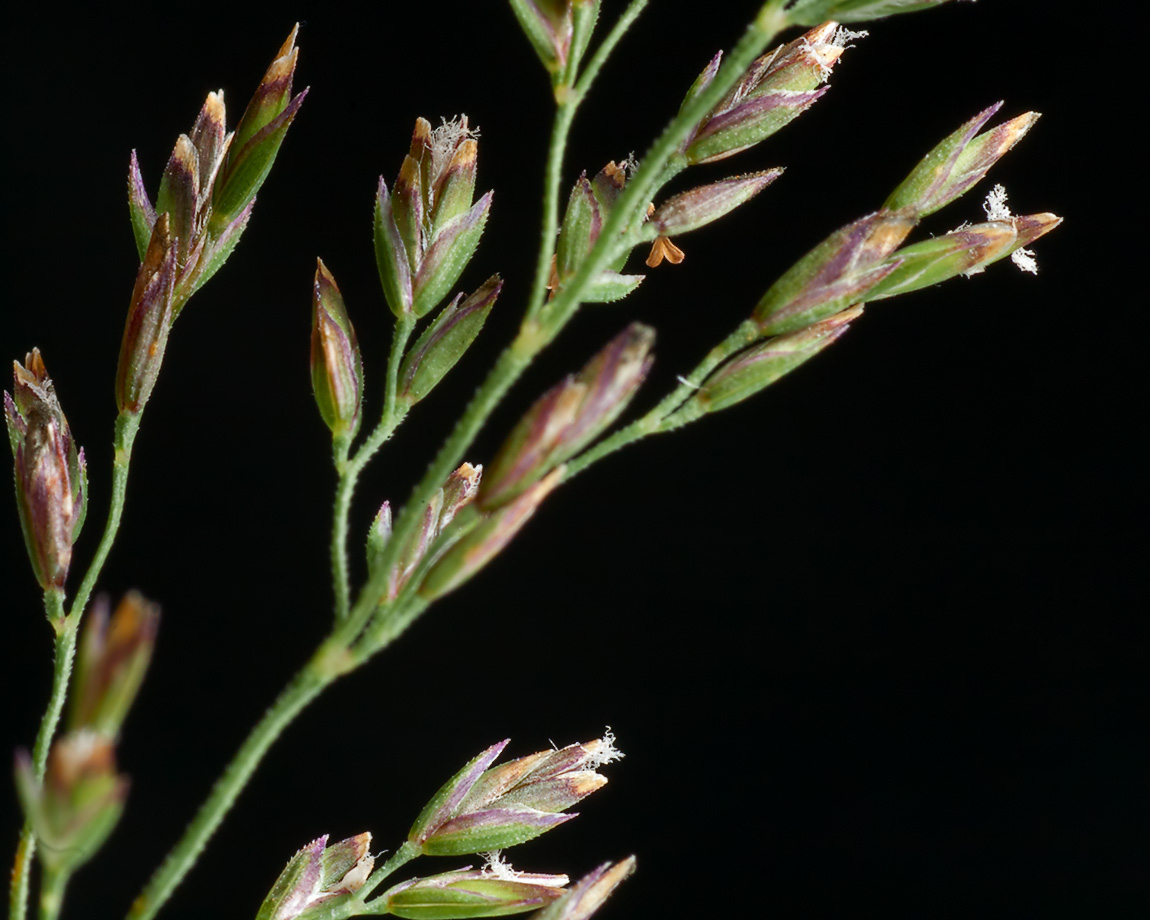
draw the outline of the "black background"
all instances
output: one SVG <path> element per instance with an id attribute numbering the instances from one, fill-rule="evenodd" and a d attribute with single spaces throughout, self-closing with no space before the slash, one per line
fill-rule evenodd
<path id="1" fill-rule="evenodd" d="M 635 851 L 641 869 L 602 917 L 810 916 L 845 903 L 913 917 L 983 885 L 1015 907 L 1051 897 L 1126 916 L 1146 894 L 1145 672 L 1145 295 L 1131 212 L 1142 200 L 1126 103 L 1140 87 L 1121 26 L 1033 3 L 987 0 L 877 23 L 837 67 L 828 96 L 762 148 L 697 173 L 704 179 L 783 164 L 788 174 L 743 211 L 680 242 L 688 261 L 658 269 L 630 301 L 586 311 L 513 392 L 468 457 L 483 462 L 530 400 L 635 317 L 659 328 L 658 363 L 636 409 L 650 405 L 743 317 L 777 274 L 831 230 L 875 208 L 929 147 L 976 111 L 1004 97 L 1003 119 L 1034 108 L 1047 115 L 983 186 L 922 228 L 928 234 L 981 218 L 980 197 L 1003 181 L 1015 211 L 1063 213 L 1067 223 L 1039 244 L 1037 279 L 1001 263 L 983 275 L 879 304 L 835 348 L 752 402 L 617 456 L 554 495 L 518 541 L 480 577 L 436 607 L 376 663 L 336 685 L 288 731 L 164 916 L 249 918 L 290 853 L 314 836 L 373 830 L 378 847 L 393 848 L 436 785 L 482 747 L 510 735 L 514 754 L 595 736 L 611 724 L 628 756 L 574 824 L 510 855 L 521 869 L 578 873 Z M 137 447 L 124 526 L 100 584 L 114 595 L 136 586 L 165 607 L 156 661 L 120 744 L 120 766 L 134 778 L 127 812 L 104 852 L 74 879 L 71 917 L 118 917 L 172 842 L 232 750 L 329 625 L 326 550 L 333 476 L 307 373 L 310 277 L 319 254 L 338 278 L 366 353 L 370 417 L 377 411 L 391 319 L 378 288 L 369 234 L 376 176 L 395 177 L 414 119 L 465 112 L 481 127 L 480 186 L 497 190 L 485 241 L 461 285 L 469 291 L 496 269 L 508 283 L 484 335 L 447 384 L 420 406 L 362 481 L 353 527 L 360 534 L 382 498 L 399 504 L 516 323 L 532 269 L 549 110 L 548 84 L 504 3 L 447 1 L 350 11 L 330 4 L 282 3 L 260 19 L 235 6 L 134 5 L 132 12 L 69 15 L 50 4 L 8 15 L 4 35 L 6 240 L 0 354 L 16 357 L 38 344 L 90 466 L 92 501 L 77 565 L 89 559 L 106 511 L 115 360 L 136 263 L 124 202 L 124 177 L 133 145 L 153 195 L 176 134 L 189 128 L 206 91 L 224 86 L 232 124 L 293 20 L 304 19 L 297 86 L 313 86 L 234 257 L 179 320 Z M 656 3 L 611 63 L 577 124 L 564 181 L 647 146 L 714 49 L 731 45 L 758 2 Z M 1 750 L 31 744 L 49 685 L 51 648 L 14 513 L 2 522 Z M 9 792 L 0 804 L 9 843 L 19 820 Z"/>

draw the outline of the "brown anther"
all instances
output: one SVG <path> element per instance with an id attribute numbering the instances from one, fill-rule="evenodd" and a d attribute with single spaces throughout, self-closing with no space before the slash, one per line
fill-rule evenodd
<path id="1" fill-rule="evenodd" d="M 656 210 L 654 204 L 649 202 L 646 211 L 645 220 L 649 220 L 654 214 Z"/>
<path id="2" fill-rule="evenodd" d="M 653 242 L 651 251 L 645 263 L 649 267 L 654 268 L 660 265 L 665 259 L 672 264 L 680 264 L 685 258 L 684 252 L 664 236 L 659 236 Z"/>
<path id="3" fill-rule="evenodd" d="M 604 176 L 621 187 L 625 184 L 626 176 L 624 170 L 614 161 L 610 161 L 603 169 Z"/>

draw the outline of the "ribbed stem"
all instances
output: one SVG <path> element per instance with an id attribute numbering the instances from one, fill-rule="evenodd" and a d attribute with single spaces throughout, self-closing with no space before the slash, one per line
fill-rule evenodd
<path id="1" fill-rule="evenodd" d="M 542 231 L 535 276 L 530 300 L 526 313 L 527 318 L 534 318 L 545 304 L 551 271 L 551 259 L 555 249 L 558 226 L 563 163 L 566 153 L 568 138 L 575 114 L 613 50 L 648 4 L 650 0 L 633 0 L 596 51 L 579 77 L 574 88 L 568 88 L 557 96 L 558 105 L 553 126 L 545 171 Z"/>
<path id="2" fill-rule="evenodd" d="M 114 455 L 111 502 L 105 528 L 93 559 L 72 602 L 70 614 L 65 612 L 63 591 L 54 589 L 46 591 L 44 599 L 46 613 L 56 632 L 53 683 L 47 708 L 41 721 L 33 751 L 33 760 L 37 778 L 42 778 L 51 744 L 66 698 L 75 650 L 76 635 L 82 615 L 118 532 L 124 505 L 133 444 L 141 421 L 139 414 L 121 413 L 117 418 L 114 431 Z M 36 844 L 30 823 L 26 821 L 21 833 L 11 871 L 9 906 L 9 920 L 22 920 L 26 917 L 31 865 L 35 852 Z"/>
<path id="3" fill-rule="evenodd" d="M 782 0 L 771 0 L 750 26 L 712 82 L 680 111 L 651 149 L 612 210 L 587 258 L 554 300 L 546 303 L 536 318 L 526 318 L 517 339 L 504 352 L 405 505 L 396 525 L 379 573 L 369 581 L 353 609 L 349 622 L 367 621 L 377 609 L 386 574 L 398 547 L 404 546 L 418 524 L 420 511 L 457 463 L 500 400 L 536 356 L 561 331 L 576 312 L 588 287 L 629 242 L 623 233 L 644 209 L 656 189 L 686 164 L 678 150 L 699 121 L 720 101 L 786 23 Z"/>
<path id="4" fill-rule="evenodd" d="M 78 621 L 86 606 L 117 535 L 125 502 L 128 478 L 134 441 L 139 429 L 141 418 L 139 414 L 123 412 L 117 418 L 115 425 L 112 493 L 108 517 L 102 537 L 92 561 L 73 599 L 69 618 Z"/>
<path id="5" fill-rule="evenodd" d="M 586 261 L 556 299 L 540 310 L 538 318 L 526 318 L 518 336 L 501 355 L 406 503 L 388 543 L 388 552 L 344 619 L 307 667 L 300 672 L 252 732 L 177 845 L 132 908 L 128 920 L 150 920 L 181 881 L 275 739 L 291 720 L 336 677 L 357 666 L 350 653 L 351 644 L 379 609 L 389 567 L 416 527 L 422 509 L 456 464 L 501 399 L 539 352 L 558 334 L 575 313 L 587 288 L 626 242 L 623 233 L 659 186 L 684 164 L 672 161 L 692 127 L 714 106 L 785 23 L 781 0 L 770 0 L 714 81 L 678 115 L 659 139 L 617 205 Z M 385 646 L 423 610 L 424 604 L 411 603 L 392 611 L 373 633 L 370 654 Z M 395 427 L 394 384 L 390 384 L 384 421 L 346 466 L 362 466 Z M 646 4 L 646 0 L 634 0 L 623 17 L 627 19 L 604 43 L 607 53 Z M 607 56 L 596 54 L 577 87 L 572 109 L 582 97 Z M 561 169 L 562 151 L 552 151 L 548 159 Z M 553 133 L 553 143 L 566 137 L 562 130 Z M 396 371 L 394 346 L 389 382 Z M 545 248 L 555 241 L 543 239 Z"/>
<path id="6" fill-rule="evenodd" d="M 415 325 L 414 317 L 404 316 L 396 322 L 386 376 L 383 412 L 379 423 L 352 457 L 348 456 L 348 442 L 338 442 L 333 446 L 335 463 L 339 476 L 334 506 L 331 542 L 331 560 L 337 622 L 347 620 L 350 604 L 349 566 L 347 549 L 351 500 L 360 475 L 373 456 L 390 437 L 406 415 L 406 410 L 399 407 L 397 398 L 398 374 L 406 346 Z"/>
<path id="7" fill-rule="evenodd" d="M 413 860 L 420 855 L 418 847 L 406 840 L 387 861 L 387 862 L 373 873 L 358 893 L 360 900 L 364 899 L 384 881 L 400 868 Z"/>
<path id="8" fill-rule="evenodd" d="M 48 705 L 42 718 L 33 749 L 33 766 L 37 780 L 43 780 L 51 744 L 65 701 L 75 653 L 77 622 L 66 618 L 64 614 L 64 592 L 54 588 L 44 591 L 45 614 L 56 631 L 53 678 Z M 21 832 L 11 872 L 9 907 L 9 920 L 22 920 L 26 916 L 31 865 L 35 854 L 36 842 L 31 822 L 26 820 Z"/>
<path id="9" fill-rule="evenodd" d="M 190 825 L 134 903 L 128 915 L 131 920 L 151 920 L 189 871 L 249 780 L 266 753 L 290 722 L 342 672 L 332 669 L 321 651 L 295 676 L 252 731 L 217 782 Z"/>
<path id="10" fill-rule="evenodd" d="M 710 350 L 702 362 L 686 378 L 680 378 L 679 385 L 652 410 L 573 459 L 567 462 L 563 481 L 569 480 L 595 463 L 642 438 L 674 429 L 683 423 L 673 418 L 674 414 L 715 368 L 761 336 L 757 326 L 752 321 L 746 320 L 723 341 Z"/>
<path id="11" fill-rule="evenodd" d="M 535 276 L 526 316 L 535 317 L 545 303 L 551 272 L 551 265 L 556 243 L 563 161 L 570 131 L 577 109 L 577 97 L 573 94 L 558 104 L 553 125 L 544 181 L 543 218 Z"/>
<path id="12" fill-rule="evenodd" d="M 39 909 L 39 920 L 54 920 L 58 917 L 63 904 L 64 894 L 71 873 L 54 869 L 45 869 L 42 876 Z"/>
<path id="13" fill-rule="evenodd" d="M 329 549 L 334 599 L 334 614 L 337 621 L 346 617 L 350 602 L 349 563 L 347 548 L 347 524 L 355 481 L 347 473 L 347 466 L 350 438 L 345 434 L 333 438 L 333 463 L 339 476 L 335 494 L 333 513 L 333 523 Z"/>

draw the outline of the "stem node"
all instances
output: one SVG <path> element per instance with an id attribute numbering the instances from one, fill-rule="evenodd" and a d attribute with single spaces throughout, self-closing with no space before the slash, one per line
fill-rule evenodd
<path id="1" fill-rule="evenodd" d="M 357 665 L 353 655 L 345 645 L 330 640 L 322 644 L 308 664 L 308 669 L 317 677 L 323 680 L 335 679 L 346 674 L 355 669 Z"/>
<path id="2" fill-rule="evenodd" d="M 529 359 L 535 355 L 545 344 L 547 340 L 547 333 L 542 324 L 535 319 L 531 318 L 524 321 L 516 338 L 510 346 L 513 353 Z"/>

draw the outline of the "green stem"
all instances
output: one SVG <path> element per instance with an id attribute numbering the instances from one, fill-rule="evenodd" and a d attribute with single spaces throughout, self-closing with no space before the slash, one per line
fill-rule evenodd
<path id="1" fill-rule="evenodd" d="M 52 740 L 66 696 L 68 681 L 74 657 L 76 635 L 83 612 L 116 537 L 124 505 L 133 444 L 139 428 L 140 418 L 139 414 L 121 413 L 115 423 L 112 494 L 107 523 L 93 559 L 72 602 L 70 614 L 65 615 L 63 591 L 52 590 L 45 592 L 45 603 L 49 619 L 57 633 L 52 692 L 35 743 L 33 757 L 37 778 L 42 778 Z M 14 862 L 10 889 L 9 920 L 22 920 L 26 915 L 28 876 L 35 850 L 35 841 L 30 824 L 26 822 L 22 832 Z"/>
<path id="2" fill-rule="evenodd" d="M 387 550 L 376 572 L 365 585 L 351 610 L 349 617 L 333 637 L 337 640 L 350 643 L 380 608 L 389 572 L 401 547 L 406 546 L 426 504 L 433 492 L 441 486 L 499 401 L 542 347 L 529 331 L 522 332 L 501 354 L 494 367 L 477 391 L 406 504 L 387 543 Z"/>
<path id="3" fill-rule="evenodd" d="M 422 509 L 449 474 L 497 404 L 539 352 L 562 330 L 574 315 L 587 288 L 630 241 L 624 229 L 644 209 L 655 189 L 686 164 L 678 150 L 698 122 L 715 107 L 787 22 L 782 0 L 770 0 L 743 36 L 713 81 L 683 108 L 658 139 L 610 213 L 595 245 L 570 281 L 534 318 L 527 317 L 516 340 L 505 350 L 410 497 L 398 519 L 378 574 L 369 580 L 353 608 L 348 622 L 361 628 L 379 607 L 381 592 L 398 547 L 405 546 L 418 523 Z M 595 76 L 589 65 L 585 78 Z"/>
<path id="4" fill-rule="evenodd" d="M 390 859 L 373 873 L 350 901 L 324 915 L 324 920 L 344 920 L 351 917 L 386 913 L 386 902 L 380 898 L 368 904 L 363 900 L 386 879 L 396 871 L 420 855 L 419 848 L 405 840 Z"/>
<path id="5" fill-rule="evenodd" d="M 122 413 L 116 419 L 113 438 L 114 452 L 111 500 L 105 528 L 95 554 L 72 602 L 70 613 L 65 614 L 63 591 L 50 590 L 45 593 L 46 613 L 56 632 L 56 641 L 53 684 L 47 709 L 42 719 L 34 747 L 33 758 L 37 778 L 42 778 L 51 744 L 66 697 L 69 677 L 74 659 L 76 635 L 82 615 L 118 532 L 124 506 L 133 445 L 141 420 L 138 414 Z M 23 920 L 27 912 L 28 878 L 35 849 L 35 840 L 30 823 L 26 822 L 22 830 L 12 870 L 9 905 L 9 920 Z"/>
<path id="6" fill-rule="evenodd" d="M 356 667 L 365 663 L 372 657 L 385 649 L 407 629 L 429 605 L 428 601 L 414 594 L 399 597 L 394 604 L 372 622 L 362 637 L 350 651 Z"/>
<path id="7" fill-rule="evenodd" d="M 384 865 L 372 873 L 358 893 L 358 899 L 361 901 L 369 895 L 385 880 L 397 871 L 420 855 L 419 848 L 409 841 L 405 841 Z"/>
<path id="8" fill-rule="evenodd" d="M 571 280 L 542 313 L 554 315 L 556 323 L 562 326 L 578 306 L 578 301 L 587 287 L 631 241 L 627 229 L 638 213 L 643 213 L 659 187 L 688 165 L 679 150 L 691 132 L 730 90 L 781 29 L 787 25 L 786 14 L 781 10 L 784 0 L 771 0 L 748 28 L 711 83 L 683 107 L 652 146 L 609 214 L 596 243 Z"/>
<path id="9" fill-rule="evenodd" d="M 405 315 L 397 321 L 393 338 L 392 347 L 390 352 L 385 385 L 385 396 L 384 419 L 389 421 L 396 418 L 397 404 L 398 375 L 408 340 L 414 328 L 416 320 L 413 316 Z"/>
<path id="10" fill-rule="evenodd" d="M 562 481 L 566 482 L 600 460 L 643 438 L 657 432 L 659 428 L 649 425 L 648 416 L 644 416 L 614 433 L 610 436 L 566 463 Z"/>
<path id="11" fill-rule="evenodd" d="M 581 294 L 583 286 L 603 269 L 630 241 L 624 230 L 625 222 L 633 217 L 636 208 L 686 165 L 676 154 L 692 129 L 723 97 L 781 29 L 789 25 L 781 0 L 773 0 L 765 4 L 755 22 L 748 29 L 711 84 L 683 108 L 652 147 L 606 221 L 597 243 L 570 283 L 551 306 L 565 323 L 564 315 L 573 309 L 569 301 Z M 567 463 L 564 482 L 599 460 L 648 435 L 675 427 L 666 425 L 667 419 L 721 362 L 754 340 L 759 335 L 751 322 L 746 321 L 708 354 L 701 364 L 649 413 Z M 614 245 L 600 245 L 613 239 Z"/>
<path id="12" fill-rule="evenodd" d="M 190 825 L 134 903 L 128 915 L 129 920 L 151 920 L 187 874 L 274 742 L 295 717 L 333 681 L 364 663 L 370 655 L 354 653 L 333 638 L 329 638 L 286 688 L 249 735 L 220 778 Z M 372 652 L 382 650 L 428 606 L 420 599 L 416 598 L 391 612 L 393 616 L 376 629 Z M 388 874 L 416 856 L 417 852 L 408 852 L 406 843 L 374 877 L 376 882 L 363 890 L 365 896 Z"/>
<path id="13" fill-rule="evenodd" d="M 650 0 L 631 0 L 630 4 L 620 16 L 615 25 L 605 38 L 579 76 L 576 86 L 576 91 L 580 100 L 586 95 L 602 68 L 613 52 L 616 46 L 647 6 Z"/>
<path id="14" fill-rule="evenodd" d="M 9 920 L 23 920 L 26 916 L 31 861 L 34 857 L 35 841 L 31 823 L 27 819 L 21 831 L 11 872 L 9 907 Z"/>
<path id="15" fill-rule="evenodd" d="M 408 576 L 398 595 L 381 607 L 368 626 L 347 648 L 355 667 L 359 667 L 388 646 L 428 607 L 430 602 L 418 594 L 418 588 L 433 565 L 454 544 L 465 537 L 483 518 L 472 504 L 463 509 L 456 516 L 447 530 L 436 537 Z"/>
<path id="16" fill-rule="evenodd" d="M 679 149 L 694 127 L 721 100 L 786 23 L 781 0 L 771 0 L 751 25 L 710 84 L 686 105 L 662 133 L 616 203 L 588 257 L 556 297 L 541 308 L 537 317 L 527 317 L 515 341 L 504 351 L 418 485 L 404 507 L 389 542 L 389 552 L 376 576 L 371 578 L 352 611 L 350 621 L 366 623 L 376 611 L 386 575 L 398 546 L 405 546 L 419 521 L 420 511 L 454 467 L 492 411 L 538 353 L 561 331 L 574 315 L 587 288 L 630 241 L 626 231 L 629 222 L 644 210 L 656 188 L 685 165 Z M 587 76 L 596 74 L 589 67 Z"/>
<path id="17" fill-rule="evenodd" d="M 334 503 L 333 522 L 330 546 L 330 559 L 335 607 L 335 617 L 337 621 L 346 617 L 350 601 L 349 568 L 346 533 L 354 482 L 347 474 L 347 464 L 350 441 L 349 437 L 345 434 L 333 438 L 333 462 L 339 476 Z"/>
<path id="18" fill-rule="evenodd" d="M 148 920 L 153 917 L 184 878 L 271 746 L 290 722 L 324 689 L 346 670 L 325 645 L 291 681 L 249 735 L 216 784 L 180 840 L 154 874 L 128 914 L 129 920 Z"/>
<path id="19" fill-rule="evenodd" d="M 44 868 L 42 875 L 39 912 L 39 920 L 56 920 L 62 907 L 65 889 L 71 873 L 66 871 Z"/>
<path id="20" fill-rule="evenodd" d="M 674 418 L 675 413 L 715 368 L 761 336 L 756 323 L 746 320 L 722 342 L 715 346 L 689 376 L 680 379 L 679 385 L 652 410 L 573 459 L 567 462 L 563 481 L 568 481 L 595 463 L 644 437 L 673 430 L 686 422 Z"/>
<path id="21" fill-rule="evenodd" d="M 578 97 L 573 93 L 558 103 L 551 136 L 547 163 L 545 169 L 543 219 L 535 277 L 526 316 L 530 318 L 537 315 L 545 303 L 551 272 L 551 264 L 556 242 L 562 166 L 570 131 L 578 106 Z"/>
<path id="22" fill-rule="evenodd" d="M 525 321 L 519 335 L 501 355 L 409 499 L 388 544 L 391 554 L 399 551 L 417 525 L 420 510 L 447 476 L 505 393 L 537 355 L 574 315 L 583 293 L 622 245 L 622 230 L 660 181 L 666 181 L 668 164 L 693 125 L 712 108 L 783 25 L 782 0 L 771 0 L 736 48 L 716 80 L 687 106 L 664 132 L 619 203 L 586 261 L 553 304 L 545 322 Z M 274 740 L 288 723 L 335 678 L 355 667 L 347 647 L 380 607 L 380 595 L 393 559 L 385 558 L 350 610 L 347 618 L 304 670 L 300 672 L 252 732 L 177 845 L 132 907 L 129 920 L 150 920 L 185 875 Z M 385 419 L 348 465 L 362 467 L 398 424 L 394 411 L 385 413 Z M 423 605 L 399 608 L 380 630 L 381 647 L 417 616 Z M 394 407 L 394 385 L 387 406 Z M 397 371 L 389 367 L 389 379 Z"/>
<path id="23" fill-rule="evenodd" d="M 77 623 L 64 616 L 64 592 L 60 589 L 47 589 L 43 595 L 46 613 L 56 632 L 53 683 L 48 706 L 43 716 L 33 751 L 33 761 L 36 779 L 43 779 L 49 751 L 66 697 L 68 681 L 71 673 L 75 651 Z"/>
<path id="24" fill-rule="evenodd" d="M 65 617 L 63 590 L 52 588 L 44 591 L 44 604 L 47 617 L 56 632 L 53 677 L 49 701 L 41 722 L 33 748 L 33 766 L 37 780 L 42 780 L 45 773 L 48 756 L 65 701 L 74 658 L 78 622 Z M 35 854 L 36 842 L 31 822 L 26 820 L 22 829 L 14 860 L 11 876 L 9 907 L 9 920 L 22 920 L 26 916 L 31 864 Z"/>
<path id="25" fill-rule="evenodd" d="M 139 414 L 123 412 L 116 419 L 114 434 L 114 453 L 111 502 L 105 529 L 92 561 L 73 599 L 69 619 L 78 621 L 86 606 L 117 535 L 125 502 L 127 484 L 134 441 L 138 432 L 141 418 Z"/>
<path id="26" fill-rule="evenodd" d="M 353 456 L 349 460 L 346 442 L 335 444 L 335 463 L 339 476 L 334 508 L 331 547 L 333 582 L 336 600 L 336 621 L 341 622 L 347 620 L 350 604 L 349 569 L 347 549 L 351 500 L 360 475 L 373 456 L 392 435 L 406 413 L 397 404 L 398 372 L 406 346 L 415 325 L 414 317 L 405 316 L 396 322 L 388 365 L 385 386 L 384 407 L 380 422 Z"/>
<path id="27" fill-rule="evenodd" d="M 545 303 L 551 271 L 551 258 L 555 250 L 559 211 L 562 168 L 571 127 L 576 113 L 602 68 L 621 39 L 648 4 L 650 0 L 633 0 L 593 55 L 573 89 L 569 88 L 557 98 L 557 109 L 553 126 L 545 172 L 544 191 L 543 224 L 535 277 L 526 316 L 530 318 L 537 316 Z"/>
<path id="28" fill-rule="evenodd" d="M 651 414 L 656 414 L 660 423 L 664 422 L 693 392 L 699 389 L 703 382 L 717 366 L 761 337 L 759 326 L 749 319 L 743 322 L 726 338 L 720 343 L 712 348 L 702 362 L 685 378 L 681 378 L 679 386 L 658 404 Z"/>

